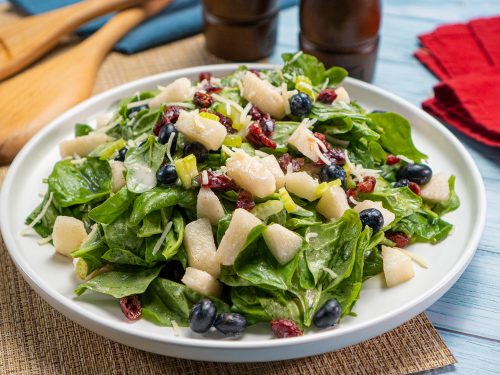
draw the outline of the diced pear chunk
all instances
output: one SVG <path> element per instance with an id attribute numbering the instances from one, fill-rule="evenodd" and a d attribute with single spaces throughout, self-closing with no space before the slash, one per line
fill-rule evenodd
<path id="1" fill-rule="evenodd" d="M 216 255 L 216 247 L 212 231 L 211 225 L 208 219 L 202 218 L 187 224 L 185 228 L 184 239 L 183 243 L 187 253 L 188 261 L 189 266 L 210 273 L 213 277 L 218 278 L 220 274 L 220 265 Z"/>
<path id="2" fill-rule="evenodd" d="M 248 235 L 254 227 L 255 227 L 263 222 L 244 209 L 239 208 L 234 211 L 231 221 L 221 241 L 217 250 L 217 255 L 221 264 L 224 265 L 232 265 L 245 243 Z"/>
<path id="3" fill-rule="evenodd" d="M 197 218 L 207 218 L 212 225 L 217 225 L 219 221 L 224 215 L 224 209 L 219 199 L 216 195 L 210 188 L 202 187 L 199 192 L 197 198 Z"/>
<path id="4" fill-rule="evenodd" d="M 288 139 L 288 143 L 294 147 L 300 152 L 314 162 L 317 162 L 319 158 L 318 154 L 319 152 L 319 147 L 311 130 L 310 130 L 305 126 L 301 124 L 297 128 Z"/>
<path id="5" fill-rule="evenodd" d="M 87 233 L 83 222 L 75 218 L 67 216 L 57 216 L 53 226 L 52 239 L 56 251 L 61 254 L 69 257 L 72 252 L 78 249 L 87 237 Z"/>
<path id="6" fill-rule="evenodd" d="M 285 175 L 280 166 L 275 156 L 274 155 L 270 155 L 260 159 L 260 160 L 263 165 L 274 175 L 276 182 L 276 189 L 279 189 L 285 185 Z"/>
<path id="7" fill-rule="evenodd" d="M 317 193 L 317 189 L 319 184 L 317 180 L 312 177 L 306 172 L 298 172 L 294 173 L 289 173 L 286 175 L 285 184 L 287 191 L 288 191 L 296 195 L 309 201 L 313 201 L 318 198 Z"/>
<path id="8" fill-rule="evenodd" d="M 384 222 L 383 226 L 385 227 L 389 225 L 394 221 L 395 217 L 394 213 L 384 208 L 381 202 L 368 200 L 364 200 L 356 205 L 353 209 L 358 213 L 362 211 L 367 209 L 374 208 L 380 211 L 383 217 Z"/>
<path id="9" fill-rule="evenodd" d="M 269 113 L 273 118 L 282 119 L 285 115 L 285 105 L 284 100 L 280 92 L 280 90 L 267 81 L 259 78 L 254 73 L 246 72 L 242 79 L 243 97 L 260 109 L 263 113 Z"/>
<path id="10" fill-rule="evenodd" d="M 124 173 L 126 170 L 126 168 L 123 162 L 119 161 L 113 161 L 109 164 L 111 164 L 112 178 L 112 191 L 115 193 L 121 189 L 122 187 L 126 185 L 126 181 Z"/>
<path id="11" fill-rule="evenodd" d="M 383 269 L 388 288 L 394 286 L 413 278 L 415 275 L 411 258 L 398 249 L 385 246 L 382 246 Z"/>
<path id="12" fill-rule="evenodd" d="M 218 150 L 221 146 L 227 134 L 226 128 L 218 121 L 205 117 L 201 117 L 197 111 L 189 112 L 185 111 L 181 111 L 178 119 L 176 125 L 177 130 L 182 133 L 191 140 L 196 141 L 204 145 L 209 150 Z"/>
<path id="13" fill-rule="evenodd" d="M 445 201 L 449 199 L 450 192 L 448 180 L 449 180 L 449 175 L 443 172 L 438 173 L 434 174 L 428 183 L 422 186 L 421 191 L 421 196 L 424 200 L 435 203 Z"/>
<path id="14" fill-rule="evenodd" d="M 161 90 L 161 92 L 148 103 L 149 107 L 155 109 L 160 107 L 162 103 L 171 102 L 182 102 L 191 99 L 193 94 L 193 90 L 191 85 L 191 81 L 187 78 L 183 77 L 178 79 L 171 83 Z"/>
<path id="15" fill-rule="evenodd" d="M 93 132 L 87 135 L 74 138 L 75 139 L 66 140 L 62 141 L 59 145 L 60 154 L 62 158 L 75 155 L 75 154 L 80 157 L 84 157 L 91 153 L 92 151 L 100 145 L 113 140 L 113 138 L 104 133 Z"/>
<path id="16" fill-rule="evenodd" d="M 337 219 L 341 217 L 344 213 L 344 212 L 350 208 L 345 191 L 339 186 L 332 186 L 325 191 L 322 195 L 321 198 L 316 206 L 317 211 L 327 219 Z"/>
<path id="17" fill-rule="evenodd" d="M 265 166 L 258 157 L 253 157 L 249 155 L 241 149 L 237 149 L 233 155 L 226 160 L 227 175 L 233 179 L 239 186 L 256 196 L 261 198 L 276 192 L 276 180 L 274 176 Z"/>
<path id="18" fill-rule="evenodd" d="M 350 104 L 350 98 L 348 92 L 342 87 L 340 87 L 334 90 L 337 95 L 335 101 L 342 101 L 348 104 Z"/>
<path id="19" fill-rule="evenodd" d="M 222 290 L 222 284 L 218 280 L 208 273 L 204 271 L 191 267 L 187 267 L 184 275 L 181 280 L 186 286 L 199 293 L 206 296 L 220 297 Z"/>
<path id="20" fill-rule="evenodd" d="M 285 264 L 294 258 L 295 255 L 302 245 L 302 238 L 292 231 L 279 224 L 271 224 L 263 233 L 263 237 L 269 249 L 276 259 L 281 264 Z"/>

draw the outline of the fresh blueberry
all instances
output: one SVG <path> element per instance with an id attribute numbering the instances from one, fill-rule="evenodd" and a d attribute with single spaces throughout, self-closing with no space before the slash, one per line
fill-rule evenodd
<path id="1" fill-rule="evenodd" d="M 374 208 L 370 208 L 362 211 L 359 214 L 363 229 L 366 226 L 372 227 L 373 233 L 380 231 L 384 225 L 384 220 L 383 216 L 379 210 Z"/>
<path id="2" fill-rule="evenodd" d="M 177 130 L 173 124 L 166 124 L 166 125 L 162 127 L 159 133 L 158 138 L 158 142 L 161 144 L 166 144 L 170 138 L 172 133 L 174 135 L 170 151 L 173 154 L 175 151 L 177 142 L 178 134 Z"/>
<path id="3" fill-rule="evenodd" d="M 313 319 L 313 324 L 318 328 L 325 328 L 335 326 L 338 322 L 341 316 L 342 310 L 340 303 L 335 299 L 330 299 L 324 303 L 322 307 L 315 312 Z"/>
<path id="4" fill-rule="evenodd" d="M 424 164 L 407 164 L 399 169 L 396 174 L 397 180 L 408 179 L 409 181 L 414 182 L 420 185 L 423 185 L 429 182 L 432 177 L 432 169 L 428 166 Z"/>
<path id="5" fill-rule="evenodd" d="M 329 182 L 338 179 L 340 179 L 341 182 L 343 187 L 345 187 L 346 181 L 346 174 L 345 170 L 341 167 L 337 165 L 332 164 L 330 165 L 326 165 L 321 168 L 320 173 L 320 181 L 323 182 Z"/>
<path id="6" fill-rule="evenodd" d="M 401 179 L 397 181 L 394 185 L 394 187 L 398 188 L 408 186 L 410 182 L 408 179 Z"/>
<path id="7" fill-rule="evenodd" d="M 186 156 L 190 154 L 194 155 L 198 163 L 202 163 L 208 160 L 208 151 L 201 143 L 195 142 L 194 143 L 190 143 L 185 146 L 183 152 L 184 156 Z"/>
<path id="8" fill-rule="evenodd" d="M 236 313 L 224 313 L 219 315 L 218 315 L 214 323 L 215 328 L 222 333 L 226 335 L 237 335 L 243 333 L 246 328 L 247 324 L 247 320 L 243 315 Z"/>
<path id="9" fill-rule="evenodd" d="M 304 93 L 300 92 L 294 95 L 289 99 L 290 109 L 293 115 L 301 117 L 307 116 L 310 112 L 312 108 L 312 103 L 310 97 Z"/>
<path id="10" fill-rule="evenodd" d="M 165 164 L 159 167 L 156 175 L 157 181 L 160 185 L 169 185 L 175 183 L 177 180 L 177 173 L 174 165 L 170 164 Z"/>
<path id="11" fill-rule="evenodd" d="M 122 161 L 122 163 L 125 159 L 126 154 L 128 150 L 125 146 L 118 151 L 118 156 L 114 159 L 117 161 Z"/>
<path id="12" fill-rule="evenodd" d="M 207 299 L 202 299 L 199 303 L 195 304 L 192 309 L 189 316 L 189 321 L 191 330 L 198 333 L 204 333 L 208 331 L 212 326 L 216 318 L 217 310 L 216 306 L 211 300 Z"/>

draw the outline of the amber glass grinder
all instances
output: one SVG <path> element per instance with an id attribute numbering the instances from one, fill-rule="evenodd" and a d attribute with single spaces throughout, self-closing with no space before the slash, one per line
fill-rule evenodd
<path id="1" fill-rule="evenodd" d="M 305 52 L 316 56 L 328 66 L 341 66 L 347 69 L 351 76 L 367 81 L 372 81 L 379 42 L 379 32 L 381 17 L 381 0 L 301 0 L 300 7 L 300 48 Z"/>
<path id="2" fill-rule="evenodd" d="M 279 10 L 279 0 L 204 0 L 204 30 L 206 41 L 206 46 L 209 51 L 217 56 L 228 60 L 239 61 L 246 61 L 257 60 L 271 55 L 276 44 L 277 28 L 277 18 Z"/>

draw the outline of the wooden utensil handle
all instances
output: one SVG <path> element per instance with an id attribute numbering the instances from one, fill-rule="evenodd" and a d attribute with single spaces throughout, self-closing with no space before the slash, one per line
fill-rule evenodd
<path id="1" fill-rule="evenodd" d="M 33 62 L 53 48 L 62 37 L 70 33 L 88 21 L 113 11 L 119 10 L 142 3 L 146 0 L 88 0 L 82 2 L 39 15 L 28 17 L 0 28 L 0 44 L 6 51 L 7 61 L 0 60 L 0 80 L 5 78 L 19 71 Z"/>

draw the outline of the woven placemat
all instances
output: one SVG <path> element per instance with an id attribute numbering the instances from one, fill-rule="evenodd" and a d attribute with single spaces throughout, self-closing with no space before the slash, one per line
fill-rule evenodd
<path id="1" fill-rule="evenodd" d="M 110 341 L 77 325 L 52 308 L 31 289 L 16 269 L 9 256 L 3 242 L 0 237 L 0 374 L 211 374 L 288 374 L 407 374 L 441 367 L 455 363 L 455 359 L 425 315 L 421 314 L 393 331 L 371 340 L 331 353 L 298 360 L 268 363 L 238 364 L 209 363 L 172 358 L 148 353 Z M 114 86 L 145 76 L 178 68 L 223 62 L 205 51 L 203 36 L 200 35 L 131 56 L 113 53 L 106 59 L 99 72 L 94 92 L 100 92 Z M 7 6 L 0 4 L 0 24 L 14 20 L 19 16 Z M 0 171 L 0 185 L 7 170 L 5 166 Z"/>

